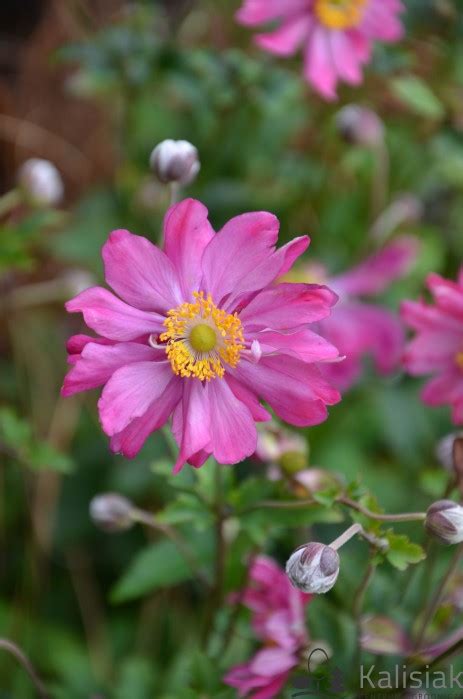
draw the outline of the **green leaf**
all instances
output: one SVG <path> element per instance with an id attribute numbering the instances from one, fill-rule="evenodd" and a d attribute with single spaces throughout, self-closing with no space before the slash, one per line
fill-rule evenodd
<path id="1" fill-rule="evenodd" d="M 442 103 L 423 80 L 412 75 L 395 78 L 391 82 L 391 89 L 394 95 L 406 106 L 411 110 L 424 117 L 437 120 L 441 119 L 445 114 L 445 109 Z"/>
<path id="2" fill-rule="evenodd" d="M 386 554 L 387 561 L 396 568 L 402 571 L 406 570 L 409 565 L 418 563 L 426 557 L 425 553 L 421 546 L 410 541 L 407 536 L 394 534 L 391 529 L 385 534 L 390 547 Z"/>
<path id="3" fill-rule="evenodd" d="M 159 589 L 182 583 L 195 577 L 196 572 L 180 551 L 176 544 L 169 540 L 163 540 L 147 547 L 137 554 L 126 572 L 111 591 L 111 600 L 116 603 L 134 599 Z M 214 553 L 214 539 L 212 533 L 201 533 L 201 536 L 189 537 L 187 542 L 198 564 L 203 568 L 207 566 L 212 562 Z"/>

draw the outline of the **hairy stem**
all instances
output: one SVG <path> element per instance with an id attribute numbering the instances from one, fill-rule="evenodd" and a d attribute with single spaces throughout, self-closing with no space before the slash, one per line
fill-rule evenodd
<path id="1" fill-rule="evenodd" d="M 21 665 L 29 676 L 41 699 L 51 699 L 51 698 L 29 659 L 23 651 L 16 644 L 9 640 L 1 638 L 0 641 L 0 648 L 12 655 Z"/>

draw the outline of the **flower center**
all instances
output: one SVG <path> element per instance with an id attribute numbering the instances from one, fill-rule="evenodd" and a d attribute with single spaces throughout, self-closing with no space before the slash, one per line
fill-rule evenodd
<path id="1" fill-rule="evenodd" d="M 316 0 L 314 5 L 315 13 L 321 23 L 328 27 L 328 28 L 342 30 L 358 25 L 362 19 L 368 0 Z"/>
<path id="2" fill-rule="evenodd" d="M 206 299 L 203 292 L 193 292 L 195 301 L 191 303 L 184 303 L 173 309 L 169 310 L 164 323 L 166 330 L 160 337 L 161 342 L 166 342 L 166 353 L 170 361 L 174 373 L 183 377 L 195 377 L 203 381 L 218 377 L 222 378 L 225 372 L 224 364 L 234 367 L 239 363 L 241 350 L 245 348 L 241 322 L 236 314 L 228 314 L 214 304 L 210 295 Z"/>
<path id="3" fill-rule="evenodd" d="M 459 351 L 455 356 L 455 361 L 458 367 L 463 370 L 463 351 Z"/>

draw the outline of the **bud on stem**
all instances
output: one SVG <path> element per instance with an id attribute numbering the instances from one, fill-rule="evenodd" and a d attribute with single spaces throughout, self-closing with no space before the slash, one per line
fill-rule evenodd
<path id="1" fill-rule="evenodd" d="M 425 526 L 426 530 L 433 536 L 443 543 L 448 545 L 457 544 L 463 542 L 463 507 L 457 503 L 450 500 L 441 500 L 432 504 L 429 508 L 426 515 Z"/>

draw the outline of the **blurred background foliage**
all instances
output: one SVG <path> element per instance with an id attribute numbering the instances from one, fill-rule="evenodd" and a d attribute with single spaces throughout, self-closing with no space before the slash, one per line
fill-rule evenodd
<path id="1" fill-rule="evenodd" d="M 184 535 L 193 547 L 206 580 L 215 574 L 213 495 L 218 487 L 227 507 L 225 537 L 228 544 L 223 599 L 245 579 L 247 555 L 263 549 L 281 560 L 305 539 L 329 540 L 339 533 L 343 514 L 331 505 L 286 512 L 251 509 L 258 500 L 293 497 L 284 482 L 270 482 L 257 460 L 224 469 L 219 487 L 212 467 L 171 477 L 172 447 L 162 434 L 154 435 L 132 463 L 111 454 L 98 423 L 95 394 L 64 400 L 58 396 L 65 369 L 65 339 L 81 328 L 80 319 L 64 315 L 63 302 L 88 280 L 103 281 L 100 248 L 112 228 L 126 228 L 157 241 L 170 193 L 149 174 L 148 157 L 154 145 L 164 138 L 186 138 L 198 147 L 202 164 L 199 178 L 186 192 L 206 203 L 216 228 L 238 212 L 269 209 L 281 219 L 281 241 L 309 232 L 312 240 L 307 259 L 322 261 L 333 274 L 350 267 L 374 249 L 377 219 L 400 197 L 409 196 L 415 212 L 390 233 L 410 232 L 421 240 L 421 253 L 411 273 L 384 295 L 384 303 L 396 309 L 401 298 L 419 296 L 429 270 L 454 276 L 463 256 L 463 9 L 459 0 L 406 0 L 406 38 L 396 46 L 378 47 L 361 89 L 342 88 L 338 104 L 325 104 L 301 81 L 299 59 L 283 61 L 265 55 L 252 45 L 252 35 L 233 21 L 239 0 L 199 0 L 187 2 L 99 2 L 65 0 L 30 4 L 29 23 L 20 23 L 15 2 L 1 10 L 3 44 L 0 131 L 2 142 L 1 182 L 5 192 L 14 184 L 15 169 L 29 154 L 52 159 L 63 173 L 68 197 L 62 211 L 28 211 L 2 219 L 0 259 L 1 316 L 0 505 L 1 571 L 0 634 L 16 641 L 32 658 L 54 699 L 228 698 L 236 695 L 220 682 L 225 668 L 248 657 L 254 645 L 246 614 L 240 615 L 228 638 L 232 608 L 224 603 L 213 621 L 207 618 L 207 590 L 163 533 L 138 528 L 112 536 L 97 531 L 88 516 L 89 500 L 100 491 L 119 491 Z M 444 492 L 447 480 L 433 453 L 437 439 L 450 430 L 448 411 L 425 408 L 418 399 L 420 383 L 397 373 L 384 379 L 368 365 L 363 378 L 330 413 L 328 422 L 309 431 L 310 464 L 341 473 L 354 486 L 371 490 L 386 511 L 419 510 Z M 317 598 L 307 610 L 310 635 L 334 648 L 338 665 L 348 667 L 356 634 L 349 613 L 366 555 L 364 545 L 352 543 L 343 558 L 339 584 L 327 598 Z M 379 568 L 366 602 L 366 612 L 386 612 L 408 628 L 448 557 L 444 551 L 436 566 L 402 574 L 387 562 Z M 385 122 L 386 151 L 344 142 L 336 126 L 336 110 L 351 101 L 374 109 Z M 27 675 L 4 653 L 0 657 L 0 698 L 24 699 L 36 696 Z M 422 544 L 420 527 L 396 528 Z M 442 613 L 439 623 L 450 629 L 453 615 Z"/>

